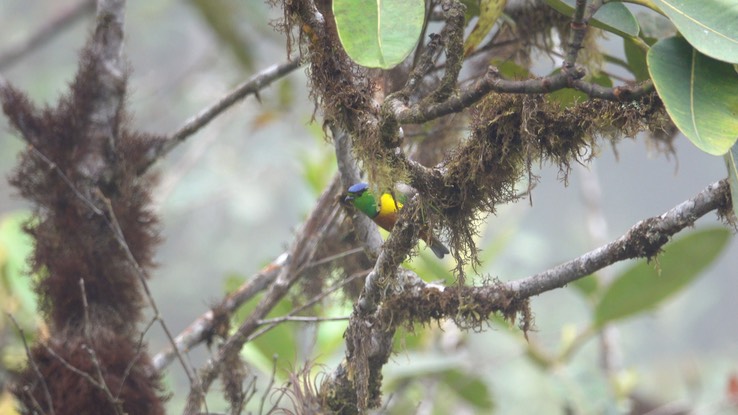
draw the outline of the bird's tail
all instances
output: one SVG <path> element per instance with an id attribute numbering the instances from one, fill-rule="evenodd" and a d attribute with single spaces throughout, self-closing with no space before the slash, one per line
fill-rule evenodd
<path id="1" fill-rule="evenodd" d="M 433 252 L 439 259 L 443 259 L 444 256 L 450 253 L 448 249 L 439 239 L 432 235 L 426 242 L 427 244 Z"/>

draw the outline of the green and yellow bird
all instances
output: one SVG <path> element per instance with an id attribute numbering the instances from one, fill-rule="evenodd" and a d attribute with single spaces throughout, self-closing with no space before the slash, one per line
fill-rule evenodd
<path id="1" fill-rule="evenodd" d="M 345 201 L 350 202 L 359 210 L 368 216 L 378 225 L 387 231 L 391 231 L 397 220 L 399 208 L 401 209 L 405 200 L 404 195 L 399 195 L 397 200 L 389 193 L 383 193 L 378 200 L 370 190 L 367 183 L 358 183 L 349 187 Z M 426 243 L 437 257 L 441 259 L 449 252 L 448 248 L 429 231 L 420 236 Z"/>

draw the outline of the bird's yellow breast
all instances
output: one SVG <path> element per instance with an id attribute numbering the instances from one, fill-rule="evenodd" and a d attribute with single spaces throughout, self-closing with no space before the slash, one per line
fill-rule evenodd
<path id="1" fill-rule="evenodd" d="M 383 228 L 388 231 L 392 229 L 397 219 L 397 212 L 403 206 L 401 202 L 397 201 L 388 193 L 384 193 L 380 198 L 378 209 L 378 214 L 374 217 L 374 221 Z"/>
<path id="2" fill-rule="evenodd" d="M 401 202 L 395 200 L 392 195 L 388 193 L 383 193 L 380 199 L 379 208 L 379 216 L 393 214 L 397 212 L 403 206 Z"/>

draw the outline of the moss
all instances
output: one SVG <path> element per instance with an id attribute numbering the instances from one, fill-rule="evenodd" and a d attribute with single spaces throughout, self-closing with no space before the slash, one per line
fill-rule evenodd
<path id="1" fill-rule="evenodd" d="M 562 179 L 566 180 L 572 163 L 583 163 L 599 152 L 599 138 L 615 144 L 622 136 L 634 136 L 640 131 L 657 132 L 667 131 L 671 124 L 656 93 L 645 96 L 636 102 L 623 103 L 600 100 L 588 100 L 564 109 L 540 95 L 490 94 L 471 110 L 471 135 L 453 151 L 444 164 L 442 177 L 412 182 L 422 189 L 421 207 L 426 219 L 448 231 L 452 253 L 462 262 L 476 263 L 476 249 L 474 241 L 478 222 L 488 214 L 494 214 L 498 205 L 516 200 L 520 197 L 519 183 L 523 180 L 536 181 L 532 166 L 537 163 L 547 162 L 559 167 Z M 664 148 L 670 148 L 670 136 L 664 135 L 661 139 L 665 144 Z M 463 279 L 460 266 L 458 271 Z"/>
<path id="2" fill-rule="evenodd" d="M 527 299 L 519 299 L 507 291 L 503 285 L 493 281 L 484 289 L 462 286 L 447 287 L 442 291 L 432 287 L 425 287 L 419 294 L 403 292 L 389 298 L 383 303 L 380 318 L 385 321 L 392 321 L 394 326 L 404 325 L 408 331 L 413 331 L 416 323 L 427 325 L 448 318 L 452 319 L 460 328 L 477 331 L 485 330 L 489 320 L 494 313 L 498 313 L 507 320 L 513 322 L 518 320 L 521 328 L 526 332 L 532 325 L 532 317 Z"/>

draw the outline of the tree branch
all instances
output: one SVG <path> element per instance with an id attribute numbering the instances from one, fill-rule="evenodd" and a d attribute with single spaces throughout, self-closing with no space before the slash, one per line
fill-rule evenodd
<path id="1" fill-rule="evenodd" d="M 672 235 L 693 224 L 699 218 L 711 211 L 730 209 L 729 184 L 724 180 L 710 185 L 694 197 L 680 204 L 657 217 L 644 220 L 633 226 L 626 234 L 614 241 L 554 268 L 523 279 L 502 284 L 493 284 L 471 287 L 447 287 L 425 282 L 412 272 L 403 270 L 403 289 L 391 294 L 371 314 L 361 319 L 356 319 L 357 309 L 352 317 L 346 336 L 348 341 L 354 336 L 362 335 L 360 344 L 366 345 L 359 349 L 356 344 L 349 344 L 348 359 L 339 365 L 322 388 L 331 388 L 330 392 L 321 391 L 322 396 L 348 396 L 352 393 L 358 395 L 358 406 L 362 407 L 361 397 L 367 397 L 367 391 L 361 392 L 362 376 L 368 375 L 370 368 L 377 376 L 389 355 L 394 328 L 408 320 L 425 322 L 429 319 L 457 318 L 467 311 L 478 323 L 487 318 L 490 312 L 514 313 L 525 310 L 521 305 L 530 297 L 558 288 L 622 260 L 640 257 L 653 258 Z M 396 246 L 384 248 L 373 273 L 377 271 L 388 258 L 384 253 L 405 247 L 404 242 Z M 349 368 L 352 359 L 362 359 L 369 361 L 363 371 Z M 393 231 L 388 239 L 387 246 L 396 239 L 405 240 Z M 352 372 L 352 379 L 346 376 Z M 459 301 L 463 297 L 466 303 Z"/>
<path id="2" fill-rule="evenodd" d="M 440 102 L 448 98 L 456 88 L 459 74 L 461 70 L 464 59 L 464 54 L 463 45 L 465 6 L 460 2 L 456 1 L 444 1 L 441 6 L 444 12 L 446 19 L 446 24 L 442 30 L 441 37 L 443 39 L 446 58 L 444 74 L 439 85 L 428 97 L 433 102 Z"/>
<path id="3" fill-rule="evenodd" d="M 64 11 L 45 24 L 29 37 L 22 42 L 7 50 L 0 56 L 0 71 L 14 64 L 20 59 L 53 39 L 63 30 L 69 27 L 81 18 L 89 14 L 95 10 L 95 0 L 83 0 L 72 7 Z"/>
<path id="4" fill-rule="evenodd" d="M 55 412 L 53 402 L 46 380 L 43 376 L 35 360 L 26 340 L 26 336 L 22 328 L 12 314 L 6 312 L 6 314 L 18 332 L 20 338 L 24 347 L 27 359 L 28 359 L 28 364 L 34 372 L 42 389 L 50 415 L 55 415 Z M 37 408 L 42 414 L 43 412 L 42 406 L 35 402 Z M 33 395 L 29 393 L 30 396 L 33 400 Z"/>
<path id="5" fill-rule="evenodd" d="M 147 155 L 139 169 L 139 174 L 143 174 L 159 159 L 165 156 L 179 144 L 205 126 L 217 116 L 236 103 L 250 95 L 254 95 L 258 98 L 259 91 L 279 79 L 292 72 L 300 66 L 300 60 L 295 60 L 271 66 L 253 76 L 247 81 L 241 84 L 224 96 L 216 103 L 187 120 L 184 125 L 159 146 Z"/>
<path id="6" fill-rule="evenodd" d="M 653 91 L 654 87 L 653 82 L 649 80 L 640 83 L 636 85 L 628 85 L 612 87 L 606 87 L 593 83 L 580 80 L 576 80 L 572 82 L 572 87 L 587 94 L 591 98 L 596 98 L 614 101 L 630 101 L 641 97 Z"/>
<path id="7" fill-rule="evenodd" d="M 320 395 L 334 397 L 327 404 L 334 411 L 344 411 L 346 407 L 355 408 L 359 413 L 379 405 L 382 367 L 387 362 L 392 351 L 392 341 L 397 323 L 391 318 L 381 318 L 378 309 L 379 305 L 389 292 L 402 288 L 405 282 L 398 270 L 399 265 L 406 258 L 418 239 L 419 226 L 415 224 L 417 209 L 417 198 L 413 198 L 403 208 L 396 224 L 383 246 L 372 270 L 365 281 L 364 288 L 351 316 L 345 335 L 347 348 L 346 357 L 321 386 Z M 350 410 L 346 413 L 355 413 Z"/>
<path id="8" fill-rule="evenodd" d="M 155 355 L 152 359 L 153 366 L 160 371 L 170 364 L 177 356 L 177 351 L 185 353 L 212 336 L 213 332 L 217 330 L 216 326 L 220 317 L 228 318 L 240 306 L 273 283 L 288 260 L 288 253 L 283 253 L 256 274 L 251 277 L 234 292 L 230 294 L 219 304 L 198 318 L 173 339 L 176 349 L 172 347 Z"/>
<path id="9" fill-rule="evenodd" d="M 197 413 L 204 399 L 204 395 L 221 370 L 224 362 L 232 355 L 239 352 L 252 333 L 259 327 L 259 323 L 275 305 L 279 301 L 286 295 L 290 287 L 297 281 L 301 274 L 300 270 L 311 262 L 317 247 L 328 229 L 333 226 L 338 214 L 338 208 L 335 203 L 335 195 L 340 192 L 340 180 L 335 178 L 329 187 L 325 190 L 291 247 L 288 259 L 262 300 L 236 331 L 220 348 L 215 357 L 211 358 L 201 372 L 199 382 L 191 387 L 184 413 L 189 415 Z"/>
<path id="10" fill-rule="evenodd" d="M 552 92 L 570 86 L 572 81 L 584 76 L 584 71 L 576 70 L 571 73 L 561 72 L 545 77 L 526 80 L 512 81 L 502 79 L 496 68 L 490 67 L 485 75 L 468 88 L 440 103 L 419 104 L 409 107 L 403 102 L 396 99 L 388 103 L 400 124 L 420 124 L 453 113 L 458 112 L 473 105 L 491 92 L 520 93 L 531 94 Z"/>
<path id="11" fill-rule="evenodd" d="M 656 255 L 672 236 L 686 227 L 693 225 L 696 220 L 712 210 L 729 208 L 731 203 L 727 181 L 723 180 L 710 185 L 692 198 L 678 205 L 659 216 L 640 221 L 625 234 L 616 240 L 587 253 L 577 258 L 543 272 L 524 279 L 507 283 L 508 288 L 518 297 L 530 297 L 565 285 L 607 266 L 623 260 L 641 257 L 650 258 Z"/>
<path id="12" fill-rule="evenodd" d="M 352 185 L 362 181 L 361 176 L 352 152 L 352 148 L 351 139 L 345 131 L 331 124 L 331 128 L 335 149 L 338 168 L 341 177 L 342 189 L 344 191 Z M 357 211 L 356 209 L 351 209 L 351 217 L 355 232 L 359 240 L 364 242 L 364 247 L 367 254 L 370 258 L 376 258 L 379 254 L 382 243 L 382 239 L 376 226 L 371 219 Z"/>

